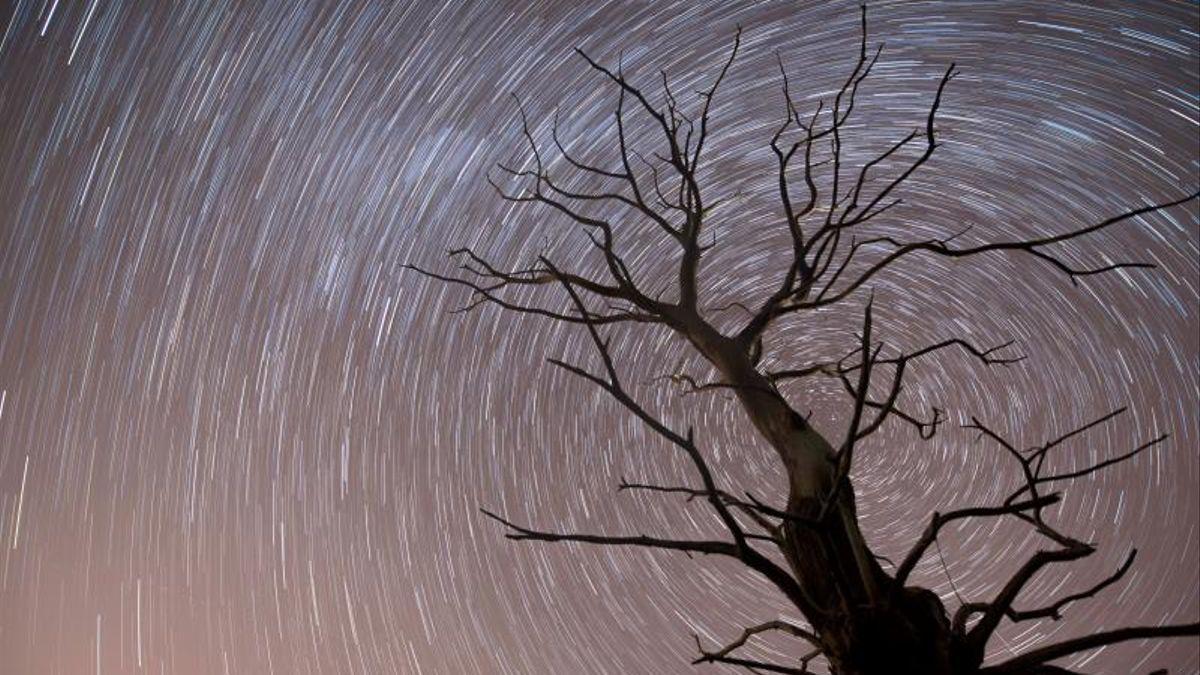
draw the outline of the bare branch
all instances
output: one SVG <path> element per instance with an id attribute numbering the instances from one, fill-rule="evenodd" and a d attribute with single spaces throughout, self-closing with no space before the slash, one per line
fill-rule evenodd
<path id="1" fill-rule="evenodd" d="M 834 218 L 839 209 L 839 185 L 841 170 L 841 129 L 854 107 L 855 94 L 878 58 L 882 45 L 868 61 L 866 11 L 862 9 L 860 55 L 854 69 L 837 94 L 831 112 L 830 127 L 814 134 L 815 117 L 806 128 L 806 137 L 784 152 L 778 144 L 779 137 L 796 118 L 785 73 L 780 62 L 789 117 L 772 138 L 771 147 L 778 160 L 779 190 L 787 222 L 793 241 L 793 259 L 781 285 L 739 333 L 739 338 L 744 345 L 753 344 L 777 316 L 809 306 L 802 300 L 816 280 L 820 279 L 833 261 L 842 230 L 865 222 L 899 203 L 899 200 L 884 202 L 893 190 L 905 181 L 930 158 L 937 145 L 935 137 L 935 120 L 946 85 L 957 74 L 952 63 L 940 80 L 926 122 L 924 152 L 898 176 L 890 181 L 860 209 L 856 211 L 869 171 L 896 153 L 919 135 L 916 130 L 861 167 L 854 187 L 848 195 L 849 202 L 836 222 Z M 806 242 L 798 220 L 811 211 L 816 201 L 816 186 L 812 178 L 811 151 L 814 141 L 827 134 L 832 136 L 832 185 L 829 208 L 824 225 Z M 805 179 L 809 189 L 809 201 L 801 210 L 793 207 L 788 186 L 787 168 L 792 155 L 802 144 L 805 148 Z M 850 254 L 818 296 L 818 301 L 827 294 L 857 248 L 853 247 Z M 844 96 L 847 103 L 845 110 L 840 107 Z M 807 256 L 815 251 L 811 261 Z"/>
<path id="2" fill-rule="evenodd" d="M 951 63 L 941 78 L 927 117 L 924 135 L 926 142 L 925 150 L 919 157 L 861 208 L 858 218 L 859 223 L 863 215 L 872 211 L 899 186 L 929 160 L 937 146 L 935 127 L 936 115 L 940 107 L 943 94 L 948 83 L 958 74 L 955 68 L 955 64 Z M 915 137 L 915 132 L 911 137 L 902 141 L 884 153 L 885 157 Z M 852 222 L 856 221 L 847 212 L 847 218 Z"/>
<path id="3" fill-rule="evenodd" d="M 553 119 L 552 130 L 552 139 L 561 156 L 570 164 L 577 169 L 584 172 L 608 178 L 619 179 L 628 179 L 628 172 L 615 172 L 596 167 L 585 163 L 577 159 L 566 150 L 558 134 L 559 118 L 557 110 Z"/>
<path id="4" fill-rule="evenodd" d="M 847 481 L 852 465 L 855 446 L 861 438 L 861 423 L 867 400 L 867 393 L 870 387 L 871 374 L 879 349 L 871 350 L 872 313 L 873 297 L 868 300 L 865 308 L 860 347 L 862 358 L 856 392 L 856 398 L 846 436 L 835 457 L 837 467 L 833 483 L 819 510 L 818 521 L 823 521 L 837 500 L 843 484 Z"/>
<path id="5" fill-rule="evenodd" d="M 800 379 L 816 375 L 831 376 L 838 376 L 837 364 L 832 362 L 821 362 L 813 365 L 798 369 L 791 369 L 779 371 L 775 371 L 767 374 L 768 379 L 773 382 L 779 382 L 794 379 Z"/>
<path id="6" fill-rule="evenodd" d="M 903 379 L 908 363 L 914 360 L 953 346 L 958 346 L 979 359 L 984 365 L 1006 365 L 1020 361 L 1024 356 L 1007 357 L 995 356 L 995 353 L 1012 345 L 1012 340 L 983 351 L 963 339 L 953 338 L 915 351 L 890 358 L 874 358 L 874 365 L 890 365 L 895 368 L 889 394 L 885 400 L 877 401 L 867 397 L 863 403 L 865 407 L 878 411 L 877 417 L 859 433 L 860 440 L 878 429 L 889 416 L 893 416 L 915 427 L 922 439 L 931 439 L 945 419 L 944 410 L 933 406 L 931 418 L 924 420 L 898 407 L 897 401 L 903 386 Z M 839 379 L 847 393 L 857 400 L 860 390 L 850 380 L 849 375 L 860 369 L 862 364 L 846 365 L 846 360 L 862 351 L 861 346 L 846 355 L 837 364 L 820 364 L 803 369 L 782 371 L 770 374 L 768 378 L 774 382 L 817 374 L 829 375 Z"/>
<path id="7" fill-rule="evenodd" d="M 1105 415 L 1026 453 L 1021 453 L 1009 442 L 974 418 L 965 428 L 974 429 L 1001 445 L 1009 455 L 1019 463 L 1026 483 L 1013 492 L 1005 502 L 1010 503 L 1026 494 L 1037 499 L 1039 487 L 1053 482 L 1083 477 L 1131 459 L 1166 440 L 1170 436 L 1163 434 L 1124 454 L 1101 461 L 1078 470 L 1044 475 L 1046 461 L 1050 451 L 1058 447 L 1064 442 L 1115 418 L 1127 409 L 1122 408 Z M 1074 541 L 1064 537 L 1045 525 L 1040 516 L 1040 510 L 1036 510 L 1032 520 L 1041 532 L 1067 545 Z"/>
<path id="8" fill-rule="evenodd" d="M 1046 618 L 1050 618 L 1056 621 L 1061 620 L 1061 611 L 1069 604 L 1077 601 L 1094 597 L 1101 591 L 1120 580 L 1132 566 L 1136 557 L 1137 549 L 1132 549 L 1123 564 L 1112 574 L 1088 589 L 1062 598 L 1047 606 L 1035 609 L 1022 611 L 1009 608 L 1005 615 L 1012 621 L 1017 622 Z"/>
<path id="9" fill-rule="evenodd" d="M 804 628 L 783 620 L 774 620 L 744 629 L 738 638 L 717 651 L 707 651 L 702 648 L 698 635 L 696 636 L 697 648 L 701 655 L 692 661 L 693 665 L 708 663 L 725 663 L 744 666 L 751 662 L 730 659 L 728 655 L 746 644 L 751 637 L 769 631 L 777 631 L 784 632 L 809 642 L 816 648 L 802 659 L 801 669 L 786 668 L 779 670 L 771 670 L 770 664 L 760 664 L 753 666 L 774 672 L 797 673 L 807 673 L 808 662 L 820 654 L 822 645 L 817 635 Z"/>
<path id="10" fill-rule="evenodd" d="M 1060 610 L 1069 603 L 1092 596 L 1123 577 L 1133 561 L 1133 553 L 1118 571 L 1088 590 L 1068 596 L 1047 607 L 1023 611 L 1015 609 L 1014 604 L 1025 585 L 1048 564 L 1074 561 L 1093 555 L 1095 547 L 1062 533 L 1043 519 L 1041 510 L 1047 505 L 1039 492 L 1040 487 L 1051 482 L 1082 477 L 1129 459 L 1162 441 L 1161 436 L 1129 452 L 1076 471 L 1047 475 L 1043 473 L 1048 453 L 1066 441 L 1117 417 L 1124 408 L 1102 416 L 1026 453 L 1019 452 L 1013 444 L 974 418 L 968 427 L 997 442 L 1020 465 L 1024 483 L 1009 495 L 1001 508 L 1007 508 L 1006 512 L 1030 523 L 1041 534 L 1058 544 L 1060 548 L 1038 551 L 1025 562 L 991 601 L 963 604 L 955 615 L 953 623 L 955 632 L 965 636 L 968 648 L 982 657 L 985 646 L 1003 617 L 1018 621 L 1040 618 L 1058 618 Z M 981 615 L 979 622 L 968 631 L 967 624 L 976 613 Z M 1030 501 L 1018 503 L 1026 495 Z M 912 569 L 906 560 L 906 572 Z"/>
<path id="11" fill-rule="evenodd" d="M 996 353 L 1013 345 L 1015 341 L 1011 340 L 987 349 L 981 349 L 961 338 L 951 338 L 909 353 L 905 353 L 893 358 L 880 359 L 877 363 L 897 365 L 909 362 L 951 347 L 957 346 L 976 358 L 984 365 L 1007 365 L 1019 362 L 1025 359 L 1024 355 L 1008 357 L 996 356 Z M 847 369 L 842 372 L 853 372 L 857 367 Z"/>
<path id="12" fill-rule="evenodd" d="M 1096 550 L 1092 547 L 1084 544 L 1052 550 L 1041 550 L 1037 552 L 1018 569 L 993 600 L 983 604 L 971 605 L 964 605 L 956 615 L 953 626 L 961 633 L 964 629 L 971 615 L 978 612 L 983 613 L 980 621 L 966 633 L 966 641 L 980 652 L 991 636 L 1003 617 L 1010 611 L 1014 602 L 1027 583 L 1042 569 L 1048 564 L 1070 562 L 1089 556 Z"/>
<path id="13" fill-rule="evenodd" d="M 468 312 L 485 303 L 493 304 L 516 313 L 540 316 L 567 323 L 582 324 L 588 322 L 582 317 L 531 306 L 518 304 L 504 299 L 496 295 L 495 291 L 502 287 L 503 283 L 484 285 L 472 281 L 433 272 L 412 264 L 405 264 L 402 268 L 414 271 L 424 276 L 450 284 L 463 286 L 472 290 L 473 300 L 454 313 Z M 661 317 L 639 312 L 615 312 L 610 314 L 592 315 L 589 319 L 597 325 L 604 325 L 625 322 L 648 323 L 664 323 Z"/>
<path id="14" fill-rule="evenodd" d="M 1044 483 L 1081 477 L 1094 473 L 1111 466 L 1126 461 L 1169 438 L 1169 434 L 1163 434 L 1124 454 L 1100 462 L 1080 470 L 1046 476 L 1038 479 L 1040 483 Z"/>
<path id="15" fill-rule="evenodd" d="M 1181 205 L 1200 197 L 1200 191 L 1185 197 L 1166 202 L 1144 206 L 1109 218 L 1099 223 L 1051 236 L 987 244 L 971 247 L 954 249 L 941 241 L 931 240 L 898 245 L 895 250 L 870 267 L 860 276 L 840 291 L 831 294 L 829 285 L 816 300 L 803 304 L 803 308 L 814 308 L 833 304 L 847 297 L 876 275 L 900 259 L 916 252 L 926 252 L 949 258 L 961 258 L 999 251 L 1021 251 L 1035 256 L 1047 262 L 1064 273 L 1075 283 L 1078 277 L 1087 276 L 1124 268 L 1148 268 L 1154 265 L 1139 263 L 1117 263 L 1091 268 L 1075 268 L 1040 249 L 1051 245 L 1080 238 L 1136 217 Z"/>
<path id="16" fill-rule="evenodd" d="M 695 378 L 688 374 L 683 372 L 679 372 L 658 376 L 654 381 L 668 380 L 673 383 L 685 386 L 682 392 L 684 395 L 701 393 L 707 391 L 730 389 L 735 389 L 739 386 L 734 384 L 721 381 L 715 381 L 700 383 Z"/>
<path id="17" fill-rule="evenodd" d="M 634 536 L 617 536 L 552 532 L 535 530 L 517 525 L 485 509 L 480 509 L 486 516 L 503 524 L 513 531 L 506 534 L 506 538 L 513 540 L 531 540 L 549 542 L 572 542 L 616 546 L 632 546 L 661 549 L 703 554 L 737 556 L 736 548 L 732 543 L 718 541 L 662 539 L 640 535 Z"/>
<path id="18" fill-rule="evenodd" d="M 736 29 L 733 47 L 728 58 L 722 67 L 709 90 L 701 93 L 704 103 L 700 119 L 700 128 L 695 149 L 690 162 L 691 167 L 695 168 L 699 166 L 701 152 L 708 135 L 708 124 L 710 108 L 716 92 L 736 58 L 741 42 L 742 28 L 739 24 Z"/>
<path id="19" fill-rule="evenodd" d="M 606 285 L 581 276 L 560 271 L 556 272 L 544 266 L 510 271 L 500 270 L 469 248 L 462 247 L 449 251 L 448 256 L 453 259 L 466 257 L 468 262 L 460 264 L 460 268 L 482 279 L 489 279 L 501 285 L 526 286 L 544 285 L 565 280 L 575 286 L 606 298 L 624 300 L 634 304 L 638 299 L 625 288 Z"/>
<path id="20" fill-rule="evenodd" d="M 705 651 L 697 635 L 693 636 L 701 656 L 693 661 L 694 665 L 706 663 L 720 663 L 744 667 L 755 672 L 759 671 L 797 675 L 805 675 L 809 673 L 808 664 L 823 652 L 819 645 L 800 659 L 801 667 L 797 668 L 728 656 L 731 652 L 743 645 L 752 635 L 773 629 L 791 632 L 795 630 L 793 634 L 808 639 L 800 633 L 808 633 L 800 628 L 782 621 L 775 621 L 746 629 L 739 640 L 717 652 Z"/>
<path id="21" fill-rule="evenodd" d="M 754 502 L 748 502 L 737 499 L 727 492 L 719 490 L 714 494 L 727 505 L 737 509 L 753 520 L 755 524 L 771 535 L 769 540 L 778 544 L 779 527 L 764 518 L 764 514 L 777 517 L 778 511 Z M 631 483 L 622 478 L 617 491 L 635 490 L 668 494 L 682 494 L 687 496 L 686 502 L 691 502 L 697 498 L 707 498 L 715 495 L 706 490 L 687 487 L 665 486 L 643 483 Z"/>
<path id="22" fill-rule="evenodd" d="M 1060 495 L 1052 494 L 1032 500 L 1000 506 L 972 507 L 959 509 L 942 514 L 936 512 L 932 515 L 931 520 L 925 531 L 902 561 L 895 574 L 896 583 L 902 585 L 928 548 L 937 538 L 941 530 L 950 523 L 968 518 L 993 517 L 1015 514 L 1020 512 L 1052 505 L 1060 500 Z"/>
<path id="23" fill-rule="evenodd" d="M 1038 648 L 997 665 L 986 667 L 980 671 L 981 675 L 1017 675 L 1052 660 L 1078 653 L 1127 641 L 1152 638 L 1183 637 L 1200 635 L 1200 623 L 1130 627 L 1096 633 Z"/>

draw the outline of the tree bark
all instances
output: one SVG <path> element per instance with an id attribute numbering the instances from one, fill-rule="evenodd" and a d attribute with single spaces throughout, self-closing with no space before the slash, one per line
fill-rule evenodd
<path id="1" fill-rule="evenodd" d="M 819 636 L 833 674 L 842 675 L 956 675 L 977 672 L 979 661 L 968 657 L 952 638 L 951 625 L 941 600 L 929 590 L 899 585 L 880 566 L 858 527 L 853 484 L 848 476 L 841 477 L 841 486 L 834 490 L 838 477 L 838 461 L 832 445 L 791 407 L 754 366 L 741 344 L 695 323 L 683 331 L 732 388 L 751 423 L 778 455 L 788 480 L 787 513 L 794 517 L 784 523 L 781 548 L 803 592 L 803 605 L 798 607 Z M 825 507 L 831 493 L 835 498 Z"/>

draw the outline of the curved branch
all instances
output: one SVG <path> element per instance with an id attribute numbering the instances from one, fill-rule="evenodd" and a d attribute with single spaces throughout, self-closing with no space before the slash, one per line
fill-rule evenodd
<path id="1" fill-rule="evenodd" d="M 714 663 L 719 663 L 743 667 L 753 672 L 763 672 L 782 673 L 786 675 L 807 675 L 811 673 L 808 669 L 808 664 L 814 659 L 822 654 L 823 650 L 819 647 L 800 657 L 801 667 L 797 668 L 753 660 L 728 656 L 729 652 L 742 644 L 749 636 L 744 634 L 742 643 L 726 648 L 719 652 L 705 652 L 697 634 L 693 636 L 701 656 L 692 662 L 693 664 Z"/>
<path id="2" fill-rule="evenodd" d="M 770 672 L 791 673 L 808 673 L 807 664 L 822 653 L 822 645 L 818 636 L 810 631 L 783 620 L 774 620 L 744 629 L 738 638 L 717 651 L 710 652 L 703 649 L 698 636 L 694 636 L 700 656 L 692 661 L 693 665 L 708 663 L 723 663 L 751 668 L 756 668 Z M 731 653 L 745 645 L 752 636 L 773 630 L 789 633 L 812 644 L 816 648 L 801 658 L 801 668 L 799 669 L 756 662 L 729 657 Z"/>
<path id="3" fill-rule="evenodd" d="M 1052 563 L 1071 562 L 1089 556 L 1095 552 L 1095 547 L 1083 544 L 1054 550 L 1041 550 L 1036 552 L 1011 578 L 992 601 L 984 604 L 969 604 L 962 607 L 955 617 L 954 626 L 960 633 L 965 629 L 967 621 L 973 613 L 981 612 L 983 616 L 975 626 L 966 633 L 966 641 L 976 652 L 981 652 L 1004 616 L 1010 611 L 1014 602 L 1026 585 L 1042 568 Z"/>
<path id="4" fill-rule="evenodd" d="M 916 252 L 927 252 L 949 258 L 963 258 L 998 251 L 1022 251 L 1044 260 L 1066 274 L 1075 284 L 1077 278 L 1125 268 L 1150 268 L 1154 265 L 1142 263 L 1116 263 L 1094 268 L 1073 268 L 1057 258 L 1040 250 L 1043 247 L 1079 238 L 1136 217 L 1181 205 L 1200 197 L 1200 191 L 1185 197 L 1166 202 L 1144 206 L 1109 218 L 1099 223 L 1060 234 L 1045 237 L 987 244 L 955 250 L 943 242 L 930 240 L 905 244 L 900 244 L 898 248 L 873 265 L 841 291 L 802 305 L 806 309 L 831 305 L 847 297 L 876 275 L 903 257 Z"/>
<path id="5" fill-rule="evenodd" d="M 1060 501 L 1060 495 L 1052 494 L 1032 500 L 1002 506 L 974 507 L 959 509 L 942 514 L 936 512 L 932 515 L 931 520 L 925 531 L 902 561 L 895 574 L 896 583 L 902 585 L 923 556 L 925 551 L 931 546 L 945 526 L 953 522 L 969 518 L 986 517 L 999 517 L 1048 506 Z"/>
<path id="6" fill-rule="evenodd" d="M 750 638 L 758 634 L 773 630 L 787 633 L 804 640 L 817 647 L 822 646 L 819 637 L 811 631 L 786 621 L 780 620 L 772 620 L 758 625 L 746 628 L 739 637 L 716 652 L 705 652 L 703 656 L 695 660 L 692 664 L 697 664 L 710 661 L 712 657 L 725 656 L 745 645 Z"/>
<path id="7" fill-rule="evenodd" d="M 1056 621 L 1062 619 L 1061 612 L 1066 605 L 1077 601 L 1094 597 L 1104 589 L 1120 580 L 1132 566 L 1137 554 L 1137 549 L 1132 549 L 1123 564 L 1112 574 L 1088 589 L 1083 591 L 1066 596 L 1047 606 L 1036 609 L 1020 611 L 1010 608 L 1005 614 L 1011 621 L 1016 622 L 1046 618 L 1050 618 Z"/>
<path id="8" fill-rule="evenodd" d="M 1200 623 L 1156 626 L 1127 627 L 1093 634 L 1038 648 L 996 665 L 983 668 L 980 675 L 1018 675 L 1052 660 L 1078 653 L 1127 641 L 1152 638 L 1183 637 L 1200 635 Z"/>

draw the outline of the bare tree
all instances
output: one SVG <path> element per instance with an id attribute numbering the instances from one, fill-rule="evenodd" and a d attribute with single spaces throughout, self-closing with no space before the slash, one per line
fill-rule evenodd
<path id="1" fill-rule="evenodd" d="M 554 125 L 554 148 L 588 188 L 552 175 L 522 109 L 522 131 L 532 156 L 526 167 L 499 165 L 517 189 L 492 184 L 504 200 L 548 209 L 570 220 L 586 234 L 607 273 L 603 279 L 572 273 L 543 254 L 530 268 L 505 270 L 466 247 L 449 252 L 461 271 L 450 275 L 414 267 L 423 274 L 471 290 L 466 310 L 487 304 L 583 327 L 604 367 L 598 373 L 555 358 L 551 363 L 600 388 L 689 459 L 698 482 L 689 486 L 621 482 L 620 489 L 674 494 L 708 503 L 727 532 L 710 540 L 560 532 L 532 528 L 483 511 L 506 526 L 508 539 L 642 547 L 733 558 L 772 582 L 807 622 L 806 626 L 778 620 L 751 626 L 725 647 L 706 647 L 698 641 L 696 662 L 741 665 L 756 672 L 803 673 L 819 658 L 836 674 L 1066 673 L 1052 661 L 1089 649 L 1133 639 L 1200 634 L 1200 624 L 1129 627 L 1039 647 L 1000 663 L 984 664 L 986 646 L 1001 623 L 1060 617 L 1064 609 L 1120 582 L 1134 562 L 1135 551 L 1111 576 L 1042 607 L 1023 607 L 1022 591 L 1042 569 L 1089 558 L 1097 547 L 1065 532 L 1047 515 L 1069 481 L 1105 470 L 1163 442 L 1164 436 L 1094 465 L 1057 473 L 1051 460 L 1068 442 L 1122 414 L 1120 409 L 1029 450 L 1020 450 L 1000 432 L 973 418 L 969 427 L 1010 456 L 1022 477 L 1003 501 L 933 514 L 925 531 L 890 573 L 882 568 L 860 531 L 851 476 L 856 449 L 890 419 L 908 423 L 929 439 L 946 419 L 940 408 L 927 417 L 916 414 L 903 402 L 905 372 L 911 363 L 959 349 L 987 366 L 1014 362 L 1011 342 L 985 348 L 956 335 L 912 352 L 891 353 L 875 338 L 869 285 L 902 257 L 966 258 L 1004 252 L 1033 257 L 1074 281 L 1113 270 L 1152 266 L 1128 261 L 1080 268 L 1056 254 L 1056 245 L 1088 237 L 1146 214 L 1181 205 L 1199 195 L 1131 209 L 1100 222 L 1045 236 L 965 246 L 954 237 L 903 240 L 886 236 L 860 237 L 863 227 L 900 203 L 897 192 L 939 147 L 938 115 L 945 91 L 959 71 L 951 63 L 935 86 L 923 127 L 910 131 L 873 159 L 851 167 L 844 146 L 857 95 L 882 51 L 869 49 L 864 7 L 859 58 L 834 96 L 806 114 L 799 109 L 780 60 L 784 115 L 770 140 L 783 226 L 791 238 L 785 268 L 773 291 L 746 309 L 749 318 L 734 331 L 718 329 L 702 309 L 699 287 L 710 205 L 699 177 L 709 136 L 712 104 L 739 52 L 741 28 L 724 62 L 690 115 L 679 104 L 665 71 L 655 95 L 631 82 L 620 65 L 613 70 L 578 49 L 578 55 L 615 90 L 615 148 L 611 168 L 593 164 L 566 150 Z M 692 391 L 721 390 L 732 393 L 755 429 L 777 454 L 789 482 L 786 503 L 776 506 L 724 483 L 710 467 L 692 429 L 674 429 L 636 400 L 626 386 L 605 330 L 625 322 L 662 326 L 681 337 L 710 364 L 716 378 L 705 383 L 683 373 L 672 377 Z M 910 575 L 946 526 L 969 518 L 1023 521 L 1045 541 L 991 597 L 966 601 L 951 615 L 932 591 L 908 584 Z M 763 336 L 786 317 L 855 301 L 865 310 L 854 348 L 828 362 L 768 370 Z M 597 212 L 613 205 L 678 247 L 677 275 L 668 293 L 650 293 L 616 246 L 618 225 Z M 817 377 L 835 377 L 849 399 L 845 437 L 830 438 L 813 427 L 782 387 L 783 383 Z M 738 649 L 767 631 L 781 631 L 806 644 L 792 664 L 774 664 L 738 657 Z M 555 310 L 516 298 L 512 290 L 545 285 L 559 286 L 570 304 Z M 633 120 L 648 124 L 658 138 L 653 153 L 634 148 Z"/>

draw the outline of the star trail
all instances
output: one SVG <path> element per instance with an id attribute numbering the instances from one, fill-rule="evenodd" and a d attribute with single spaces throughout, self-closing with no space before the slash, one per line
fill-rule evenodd
<path id="1" fill-rule="evenodd" d="M 712 214 L 717 242 L 703 269 L 711 307 L 761 297 L 782 273 L 779 213 L 769 138 L 784 116 L 777 52 L 797 100 L 808 106 L 837 89 L 856 58 L 858 5 L 848 2 L 131 2 L 8 0 L 0 23 L 0 673 L 496 674 L 737 672 L 690 664 L 697 643 L 726 643 L 749 624 L 797 615 L 768 583 L 733 563 L 655 551 L 509 542 L 479 507 L 546 528 L 629 533 L 712 532 L 711 513 L 668 495 L 616 493 L 622 477 L 683 484 L 689 467 L 601 392 L 547 365 L 545 358 L 592 359 L 585 331 L 483 307 L 457 316 L 468 294 L 403 268 L 449 269 L 445 251 L 465 244 L 515 268 L 546 252 L 598 277 L 603 264 L 563 219 L 502 201 L 486 181 L 496 162 L 529 162 L 514 92 L 547 149 L 555 115 L 567 146 L 597 162 L 615 162 L 614 92 L 573 51 L 577 46 L 655 92 L 660 67 L 687 101 L 717 71 L 740 24 L 744 48 L 714 104 L 708 181 L 727 201 Z M 1070 447 L 1065 470 L 1124 452 L 1163 432 L 1171 439 L 1130 461 L 1071 486 L 1055 519 L 1101 548 L 1084 565 L 1043 573 L 1026 591 L 1034 600 L 1089 586 L 1119 567 L 1132 546 L 1141 552 L 1129 576 L 1097 598 L 1068 606 L 1064 619 L 1003 626 L 995 658 L 1040 642 L 1118 626 L 1196 621 L 1200 607 L 1200 218 L 1195 200 L 1063 246 L 1064 260 L 1104 264 L 1132 259 L 1157 265 L 1071 281 L 1029 256 L 909 260 L 873 281 L 880 338 L 903 349 L 965 334 L 985 343 L 1016 339 L 1027 360 L 994 370 L 955 355 L 914 369 L 906 393 L 920 405 L 944 407 L 952 423 L 931 442 L 893 424 L 858 451 L 855 479 L 863 531 L 879 553 L 901 557 L 935 510 L 1003 497 L 1016 478 L 999 453 L 957 426 L 975 415 L 1029 447 L 1127 404 L 1131 412 Z M 920 123 L 946 64 L 959 64 L 938 117 L 941 148 L 904 187 L 889 232 L 984 241 L 1074 229 L 1139 206 L 1185 197 L 1200 183 L 1200 8 L 1190 2 L 910 2 L 870 3 L 871 43 L 886 46 L 859 99 L 849 153 L 861 161 Z M 701 361 L 666 330 L 619 326 L 611 331 L 614 355 L 640 401 L 677 425 L 695 424 L 704 453 L 729 483 L 777 497 L 783 489 L 778 462 L 727 395 L 685 395 L 664 375 Z M 1037 541 L 1022 527 L 988 520 L 951 527 L 913 575 L 954 609 L 959 598 L 993 593 Z M 1200 673 L 1200 643 L 1187 638 L 1112 646 L 1062 663 L 1096 673 Z M 862 315 L 830 308 L 773 333 L 801 361 L 844 354 Z M 835 429 L 847 403 L 836 384 L 817 381 L 795 393 L 818 427 Z M 663 241 L 631 229 L 619 247 L 649 275 L 666 257 Z M 798 657 L 794 646 L 770 638 L 750 651 L 775 661 Z M 547 288 L 525 299 L 561 309 L 564 299 Z"/>

